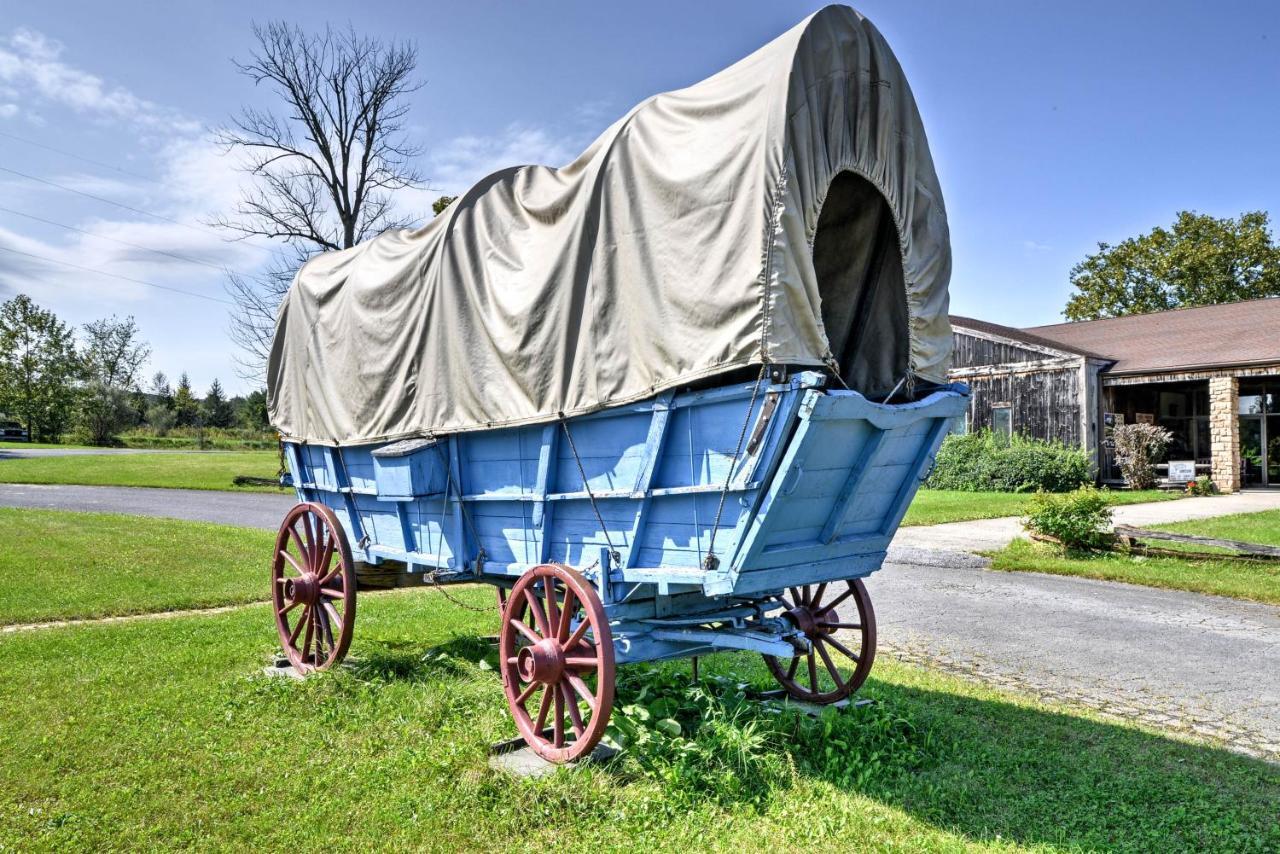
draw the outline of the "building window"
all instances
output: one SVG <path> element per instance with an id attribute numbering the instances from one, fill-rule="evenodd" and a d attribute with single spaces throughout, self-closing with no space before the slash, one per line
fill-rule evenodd
<path id="1" fill-rule="evenodd" d="M 1011 406 L 1007 404 L 1001 404 L 992 406 L 991 425 L 991 429 L 994 434 L 1006 438 L 1010 438 L 1012 433 L 1012 427 Z"/>

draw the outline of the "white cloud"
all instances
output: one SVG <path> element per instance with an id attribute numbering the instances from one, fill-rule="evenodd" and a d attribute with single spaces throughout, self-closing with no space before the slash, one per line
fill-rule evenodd
<path id="1" fill-rule="evenodd" d="M 487 175 L 512 166 L 531 165 L 561 166 L 570 162 L 581 150 L 575 140 L 556 134 L 545 127 L 511 124 L 496 136 L 467 135 L 456 137 L 428 150 L 425 170 L 430 184 L 443 192 L 454 194 L 465 190 Z"/>
<path id="2" fill-rule="evenodd" d="M 109 84 L 98 76 L 75 67 L 62 61 L 63 45 L 31 29 L 18 28 L 6 39 L 0 41 L 0 81 L 8 91 L 31 93 L 44 102 L 61 105 L 81 114 L 89 114 L 105 119 L 129 122 L 147 128 L 188 133 L 197 131 L 200 125 L 178 111 L 162 107 L 135 94 L 122 86 Z"/>
<path id="3" fill-rule="evenodd" d="M 0 104 L 0 118 L 8 119 L 17 115 L 19 111 L 17 104 L 11 103 Z"/>
<path id="4" fill-rule="evenodd" d="M 1033 240 L 1028 239 L 1022 241 L 1023 250 L 1028 254 L 1052 251 L 1053 247 L 1049 245 L 1037 242 Z"/>

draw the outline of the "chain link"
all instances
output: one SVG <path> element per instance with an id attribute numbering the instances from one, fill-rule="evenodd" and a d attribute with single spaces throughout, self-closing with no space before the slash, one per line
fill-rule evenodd
<path id="1" fill-rule="evenodd" d="M 719 560 L 714 551 L 715 541 L 722 518 L 723 510 L 733 476 L 736 471 L 743 445 L 751 422 L 751 418 L 760 389 L 766 378 L 768 370 L 768 364 L 762 364 L 760 373 L 756 380 L 735 450 L 734 456 L 721 491 L 716 515 L 712 526 L 707 554 L 703 562 L 704 568 L 709 571 L 714 571 L 719 565 Z"/>
<path id="2" fill-rule="evenodd" d="M 620 555 L 611 542 L 606 524 L 598 507 L 592 491 L 589 485 L 585 469 L 578 454 L 573 438 L 563 413 L 559 413 L 559 418 L 581 477 L 584 489 L 586 492 L 593 511 L 597 519 L 609 550 L 610 556 L 614 564 L 620 564 Z"/>

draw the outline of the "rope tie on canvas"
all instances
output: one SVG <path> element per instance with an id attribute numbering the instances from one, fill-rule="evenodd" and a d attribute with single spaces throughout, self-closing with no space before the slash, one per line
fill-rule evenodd
<path id="1" fill-rule="evenodd" d="M 560 412 L 558 416 L 579 472 L 586 493 L 593 511 L 600 525 L 601 531 L 608 547 L 611 560 L 616 566 L 621 564 L 620 554 L 614 547 L 609 536 L 608 529 L 589 484 L 586 472 L 577 450 L 564 413 Z"/>
<path id="2" fill-rule="evenodd" d="M 763 363 L 753 387 L 750 400 L 740 432 L 732 461 L 725 478 L 720 494 L 716 515 L 711 529 L 708 550 L 703 562 L 704 570 L 713 571 L 718 568 L 720 562 L 715 553 L 715 541 L 733 476 L 736 472 L 740 457 L 761 387 L 767 377 L 768 365 Z"/>

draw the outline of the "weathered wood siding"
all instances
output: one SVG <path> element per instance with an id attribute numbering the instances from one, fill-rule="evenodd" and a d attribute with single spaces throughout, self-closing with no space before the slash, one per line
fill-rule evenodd
<path id="1" fill-rule="evenodd" d="M 969 430 L 991 429 L 993 406 L 1010 406 L 1013 432 L 1030 437 L 1057 440 L 1076 447 L 1084 445 L 1082 412 L 1086 402 L 1081 385 L 1085 358 L 1041 348 L 1022 347 L 1015 344 L 967 334 L 957 328 L 955 335 L 955 359 L 952 375 L 954 380 L 967 383 L 972 391 L 969 414 Z"/>
<path id="2" fill-rule="evenodd" d="M 962 368 L 1040 360 L 1045 358 L 1045 352 L 1011 344 L 966 334 L 958 329 L 954 336 L 954 345 L 953 368 Z"/>

